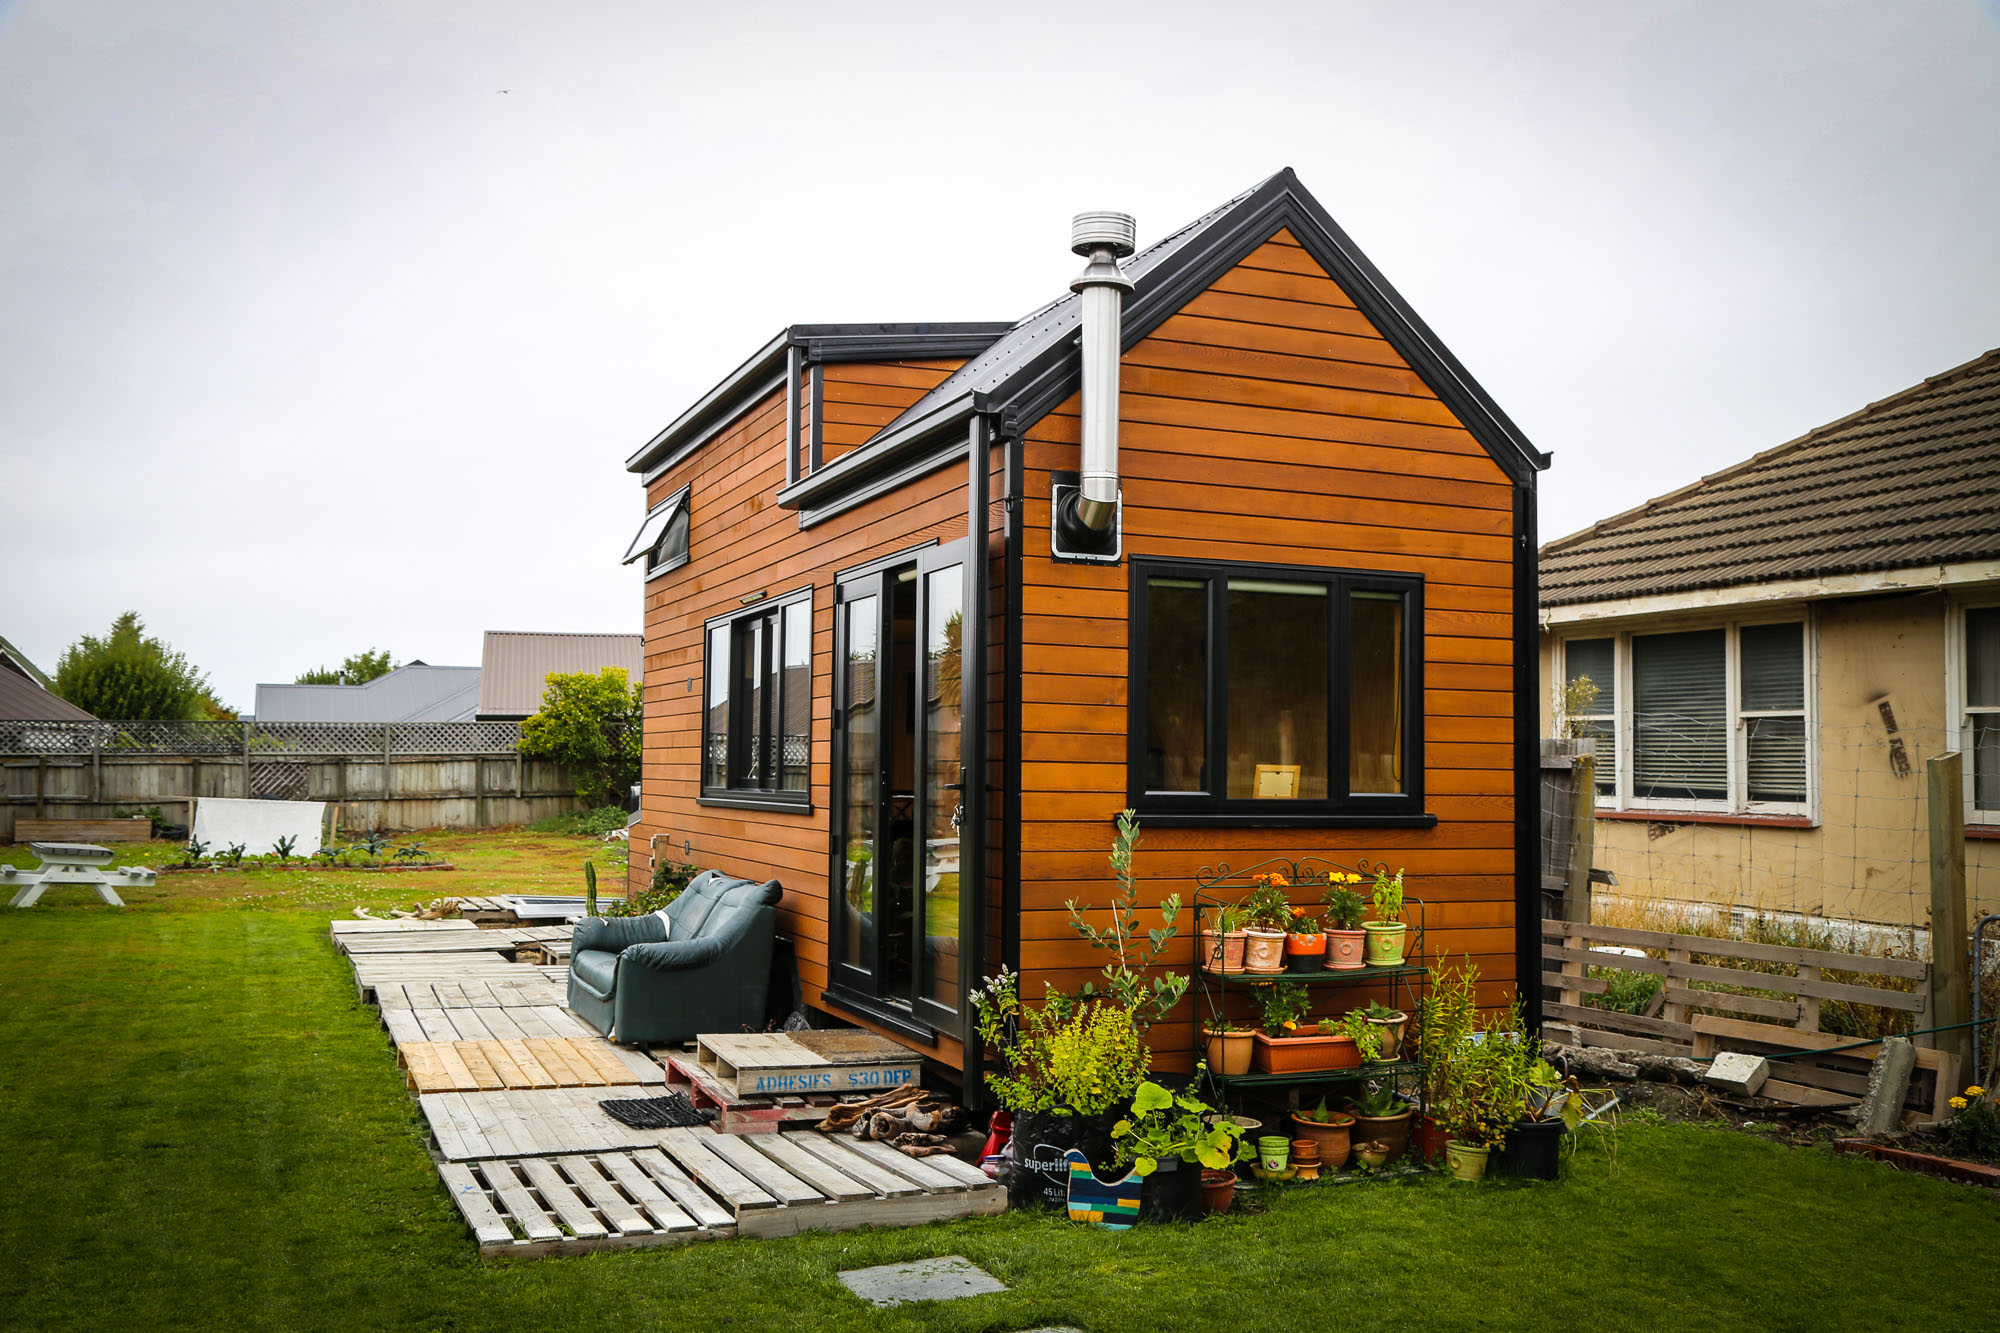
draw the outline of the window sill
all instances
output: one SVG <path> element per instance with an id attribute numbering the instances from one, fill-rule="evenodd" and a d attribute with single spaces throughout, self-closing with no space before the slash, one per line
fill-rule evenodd
<path id="1" fill-rule="evenodd" d="M 911 1014 L 874 998 L 829 987 L 821 991 L 821 1000 L 824 1005 L 864 1019 L 930 1046 L 936 1046 L 937 1031 Z"/>
<path id="2" fill-rule="evenodd" d="M 800 814 L 810 814 L 814 810 L 809 798 L 788 799 L 777 797 L 745 794 L 739 795 L 705 793 L 697 798 L 697 805 L 714 807 Z"/>
<path id="3" fill-rule="evenodd" d="M 1434 828 L 1438 822 L 1437 816 L 1427 813 L 1313 812 L 1210 812 L 1179 810 L 1149 810 L 1142 805 L 1134 807 L 1134 814 L 1145 828 L 1375 828 L 1379 829 Z"/>
<path id="4" fill-rule="evenodd" d="M 2000 841 L 2000 824 L 1983 823 L 1966 825 L 1964 829 L 1965 836 L 1968 840 L 1985 841 Z"/>
<path id="5" fill-rule="evenodd" d="M 1818 824 L 1808 815 L 1746 814 L 1714 812 L 1659 810 L 1629 810 L 1623 811 L 1598 809 L 1595 813 L 1596 819 L 1604 821 L 1682 824 L 1707 824 L 1737 826 L 1806 829 L 1817 828 Z"/>

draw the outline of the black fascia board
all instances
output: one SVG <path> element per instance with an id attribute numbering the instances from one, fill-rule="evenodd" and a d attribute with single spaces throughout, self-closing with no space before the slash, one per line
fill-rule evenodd
<path id="1" fill-rule="evenodd" d="M 1013 327 L 1003 322 L 789 325 L 699 399 L 626 461 L 627 471 L 657 475 L 665 458 L 677 462 L 691 450 L 685 449 L 741 410 L 747 400 L 769 391 L 766 381 L 782 377 L 786 349 L 795 346 L 804 349 L 808 360 L 866 360 L 872 357 L 928 355 L 977 355 Z"/>
<path id="2" fill-rule="evenodd" d="M 923 455 L 927 461 L 918 473 L 899 468 L 897 475 L 904 480 L 942 465 L 964 447 L 964 426 L 976 410 L 983 410 L 979 395 L 969 394 L 947 401 L 900 432 L 894 441 L 878 438 L 843 455 L 831 463 L 778 492 L 776 499 L 779 507 L 803 510 L 827 508 L 825 504 L 894 469 L 914 455 Z M 945 449 L 933 459 L 923 451 L 941 435 L 948 433 L 951 437 Z"/>
<path id="3" fill-rule="evenodd" d="M 1121 346 L 1130 349 L 1280 230 L 1290 230 L 1305 250 L 1339 283 L 1365 315 L 1518 486 L 1550 460 L 1532 446 L 1287 168 L 1183 245 L 1140 280 L 1140 290 L 1127 302 Z M 1081 379 L 1076 337 L 1059 341 L 1028 361 L 990 394 L 1003 435 L 1026 431 L 1073 393 Z"/>

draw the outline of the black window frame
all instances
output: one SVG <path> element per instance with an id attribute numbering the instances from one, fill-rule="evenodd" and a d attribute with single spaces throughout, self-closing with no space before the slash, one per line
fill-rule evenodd
<path id="1" fill-rule="evenodd" d="M 644 579 L 648 581 L 684 566 L 689 560 L 691 482 L 648 510 L 622 563 L 629 565 L 643 557 L 646 561 Z M 648 546 L 641 547 L 637 544 L 644 537 L 647 527 L 663 513 L 667 516 L 659 534 Z M 680 539 L 677 543 L 671 541 L 677 534 Z M 671 542 L 674 549 L 667 554 Z"/>
<path id="2" fill-rule="evenodd" d="M 708 619 L 703 626 L 700 684 L 701 744 L 698 760 L 698 805 L 808 813 L 812 810 L 811 787 L 814 672 L 811 647 L 813 586 L 808 586 L 778 597 L 761 599 L 750 606 Z M 744 772 L 743 754 L 750 735 L 747 715 L 750 702 L 741 687 L 740 650 L 744 630 L 754 622 L 767 619 L 776 631 L 763 636 L 764 651 L 779 664 L 783 663 L 786 610 L 803 601 L 807 606 L 806 697 L 807 737 L 806 786 L 800 791 L 769 785 L 751 785 L 730 780 L 726 786 L 708 784 L 708 758 L 714 732 L 708 698 L 716 629 L 727 629 L 731 689 L 725 745 L 725 775 Z M 765 691 L 763 736 L 776 735 L 776 762 L 767 776 L 771 782 L 782 781 L 782 722 L 784 715 L 785 672 L 780 664 L 777 692 Z M 760 759 L 770 760 L 769 749 Z"/>
<path id="3" fill-rule="evenodd" d="M 1424 656 L 1422 575 L 1310 566 L 1134 556 L 1130 561 L 1127 803 L 1145 822 L 1159 826 L 1295 827 L 1432 827 L 1438 821 L 1424 809 L 1423 722 Z M 1349 794 L 1312 800 L 1229 797 L 1215 789 L 1226 788 L 1227 738 L 1227 583 L 1231 578 L 1320 584 L 1328 588 L 1328 788 L 1344 792 L 1349 784 L 1349 661 L 1351 593 L 1367 591 L 1392 592 L 1404 598 L 1402 662 L 1404 792 L 1391 794 Z M 1148 614 L 1148 580 L 1155 578 L 1202 580 L 1208 584 L 1204 792 L 1159 793 L 1146 790 Z"/>

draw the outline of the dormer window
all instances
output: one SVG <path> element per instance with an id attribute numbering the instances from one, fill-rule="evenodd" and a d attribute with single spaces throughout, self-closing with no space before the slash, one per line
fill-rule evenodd
<path id="1" fill-rule="evenodd" d="M 642 558 L 647 558 L 646 578 L 650 579 L 679 567 L 688 560 L 690 487 L 685 487 L 648 512 L 621 563 L 630 564 Z"/>

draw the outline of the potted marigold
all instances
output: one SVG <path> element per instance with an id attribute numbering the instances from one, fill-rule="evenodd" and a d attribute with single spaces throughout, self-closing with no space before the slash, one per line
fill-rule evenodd
<path id="1" fill-rule="evenodd" d="M 1292 918 L 1290 905 L 1284 893 L 1285 877 L 1275 873 L 1257 876 L 1257 886 L 1243 901 L 1246 972 L 1271 974 L 1283 971 L 1285 940 Z"/>
<path id="2" fill-rule="evenodd" d="M 1303 1022 L 1312 1000 L 1303 983 L 1280 982 L 1259 988 L 1258 998 L 1264 1030 L 1254 1035 L 1253 1067 L 1262 1072 L 1283 1074 L 1315 1072 L 1359 1067 L 1363 1060 L 1352 1035 L 1327 1032 L 1323 1025 Z"/>
<path id="3" fill-rule="evenodd" d="M 1359 881 L 1359 876 L 1335 871 L 1329 882 L 1338 877 L 1341 887 L 1330 887 L 1324 901 L 1326 910 L 1323 917 L 1326 938 L 1325 965 L 1328 970 L 1357 970 L 1365 967 L 1364 944 L 1367 936 L 1362 927 L 1365 904 L 1361 896 L 1345 885 Z"/>
<path id="4" fill-rule="evenodd" d="M 1318 916 L 1308 914 L 1304 907 L 1292 907 L 1285 947 L 1287 972 L 1303 974 L 1324 971 L 1326 942 Z"/>

